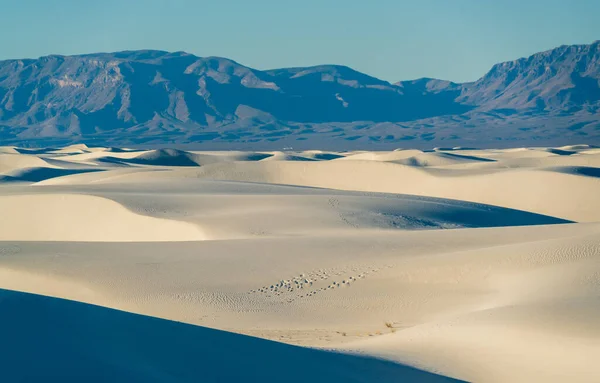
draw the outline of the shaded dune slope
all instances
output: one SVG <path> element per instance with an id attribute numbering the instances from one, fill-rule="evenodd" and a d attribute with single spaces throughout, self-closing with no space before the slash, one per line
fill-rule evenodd
<path id="1" fill-rule="evenodd" d="M 557 217 L 568 220 L 582 222 L 592 221 L 600 219 L 600 202 L 595 191 L 598 187 L 598 178 L 581 176 L 560 172 L 520 169 L 496 172 L 468 174 L 454 177 L 442 177 L 419 168 L 408 167 L 392 163 L 365 161 L 335 161 L 317 162 L 308 166 L 301 162 L 228 163 L 212 165 L 188 172 L 187 176 L 210 179 L 273 183 L 358 191 L 408 194 L 461 200 L 504 207 Z"/>
<path id="2" fill-rule="evenodd" d="M 12 347 L 0 347 L 0 367 L 4 381 L 20 381 L 59 380 L 63 382 L 232 382 L 236 381 L 267 382 L 301 382 L 320 381 L 371 382 L 375 381 L 398 382 L 451 382 L 456 380 L 397 364 L 364 357 L 303 348 L 221 331 L 124 312 L 66 300 L 4 290 L 0 290 L 0 338 Z M 31 360 L 35 360 L 35 368 L 30 368 Z"/>
<path id="3" fill-rule="evenodd" d="M 43 181 L 49 179 L 71 175 L 92 172 L 102 171 L 102 169 L 66 169 L 43 167 L 36 167 L 32 168 L 26 168 L 11 172 L 4 175 L 0 175 L 0 182 L 31 182 L 33 183 Z"/>

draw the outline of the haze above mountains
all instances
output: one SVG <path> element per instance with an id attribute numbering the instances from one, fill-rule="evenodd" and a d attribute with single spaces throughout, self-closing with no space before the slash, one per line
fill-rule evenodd
<path id="1" fill-rule="evenodd" d="M 391 84 L 344 66 L 328 65 L 260 71 L 246 67 L 229 59 L 213 57 L 202 58 L 183 52 L 171 53 L 151 50 L 69 56 L 48 56 L 33 60 L 0 60 L 0 140 L 4 145 L 49 146 L 83 142 L 90 144 L 120 146 L 161 146 L 186 145 L 201 148 L 321 148 L 328 149 L 463 146 L 495 147 L 581 143 L 600 144 L 600 40 L 592 44 L 565 46 L 495 66 L 477 82 L 460 84 L 434 79 L 422 79 Z"/>

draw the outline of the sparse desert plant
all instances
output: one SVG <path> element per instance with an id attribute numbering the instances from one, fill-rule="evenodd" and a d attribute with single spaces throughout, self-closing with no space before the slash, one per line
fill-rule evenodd
<path id="1" fill-rule="evenodd" d="M 388 321 L 389 322 L 385 322 L 385 326 L 388 328 L 392 329 L 393 327 L 393 323 Z"/>

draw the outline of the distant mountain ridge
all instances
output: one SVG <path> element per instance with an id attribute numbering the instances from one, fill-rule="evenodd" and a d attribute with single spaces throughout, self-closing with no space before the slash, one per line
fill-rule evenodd
<path id="1" fill-rule="evenodd" d="M 441 144 L 448 146 L 469 145 L 514 145 L 515 141 L 549 143 L 547 141 L 599 143 L 600 136 L 600 40 L 592 44 L 564 46 L 514 61 L 498 64 L 476 82 L 461 84 L 435 79 L 421 79 L 391 84 L 344 66 L 326 65 L 302 68 L 287 68 L 262 71 L 247 67 L 225 58 L 211 57 L 202 58 L 183 52 L 168 52 L 147 50 L 67 56 L 48 56 L 33 60 L 0 60 L 0 144 L 36 146 L 81 142 L 106 145 L 158 145 L 187 144 L 205 147 L 327 147 L 336 148 L 368 146 L 390 147 Z"/>

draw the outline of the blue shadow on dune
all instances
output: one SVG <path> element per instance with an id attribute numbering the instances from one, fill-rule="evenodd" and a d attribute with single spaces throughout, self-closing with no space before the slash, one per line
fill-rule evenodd
<path id="1" fill-rule="evenodd" d="M 546 170 L 562 173 L 589 177 L 593 177 L 600 178 L 600 168 L 596 167 L 582 166 L 564 166 L 560 167 L 549 168 Z"/>
<path id="2" fill-rule="evenodd" d="M 40 182 L 48 179 L 55 178 L 77 174 L 94 172 L 103 171 L 103 169 L 62 169 L 42 167 L 37 167 L 33 168 L 26 168 L 10 175 L 4 176 L 0 175 L 0 183 L 7 182 Z"/>
<path id="3" fill-rule="evenodd" d="M 252 337 L 140 315 L 72 301 L 0 289 L 0 380 L 6 382 L 262 382 L 452 382 L 456 380 L 402 365 L 367 357 L 343 354 L 299 347 Z"/>

